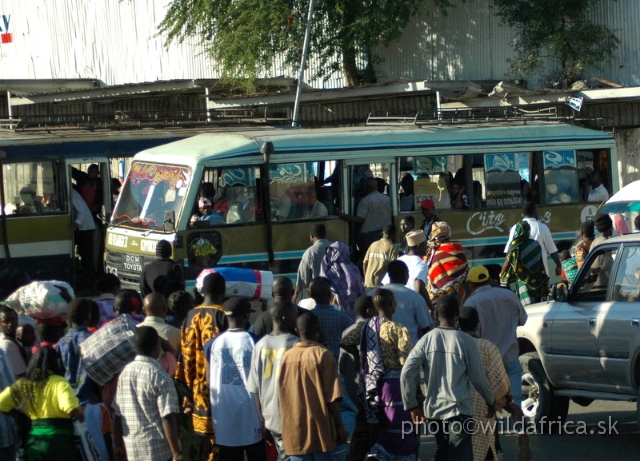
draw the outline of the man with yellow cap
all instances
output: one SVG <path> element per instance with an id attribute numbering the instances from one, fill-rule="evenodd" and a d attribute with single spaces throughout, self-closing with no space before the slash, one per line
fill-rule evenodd
<path id="1" fill-rule="evenodd" d="M 494 287 L 489 284 L 490 278 L 489 272 L 484 265 L 471 267 L 468 274 L 469 295 L 464 303 L 464 308 L 474 308 L 478 313 L 481 328 L 480 337 L 493 343 L 500 351 L 509 380 L 514 402 L 519 405 L 521 401 L 521 378 L 522 370 L 519 360 L 519 352 L 516 333 L 517 327 L 524 325 L 528 317 L 517 295 L 509 289 L 498 287 Z"/>

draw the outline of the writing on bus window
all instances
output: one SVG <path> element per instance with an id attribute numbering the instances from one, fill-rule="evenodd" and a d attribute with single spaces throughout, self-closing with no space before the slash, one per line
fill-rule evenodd
<path id="1" fill-rule="evenodd" d="M 167 182 L 170 188 L 180 188 L 189 182 L 189 171 L 187 168 L 140 163 L 134 163 L 130 171 L 130 175 L 133 185 L 138 185 L 144 181 L 148 181 L 150 185 L 157 185 L 163 182 Z"/>

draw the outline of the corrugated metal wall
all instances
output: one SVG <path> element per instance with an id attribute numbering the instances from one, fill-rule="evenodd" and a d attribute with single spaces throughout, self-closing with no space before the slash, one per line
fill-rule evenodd
<path id="1" fill-rule="evenodd" d="M 157 24 L 162 20 L 168 0 L 3 0 L 0 14 L 10 18 L 9 31 L 12 35 L 12 42 L 0 44 L 0 79 L 96 78 L 110 85 L 175 79 L 216 78 L 215 66 L 203 53 L 203 47 L 194 42 L 164 48 L 163 39 L 155 36 Z M 378 51 L 385 61 L 376 67 L 379 80 L 398 77 L 431 80 L 490 80 L 503 78 L 507 68 L 506 59 L 513 54 L 510 45 L 513 33 L 500 25 L 489 6 L 491 0 L 475 0 L 450 9 L 446 18 L 434 9 L 414 18 L 400 41 Z M 594 15 L 615 30 L 622 42 L 621 47 L 602 69 L 589 71 L 589 76 L 600 76 L 630 85 L 639 85 L 640 2 L 636 0 L 618 0 L 617 2 L 605 1 Z M 338 74 L 327 80 L 312 82 L 315 88 L 335 88 L 344 86 L 342 75 Z M 273 75 L 295 76 L 277 62 Z M 312 69 L 317 61 L 310 59 Z M 0 28 L 5 28 L 0 17 Z M 425 8 L 432 3 L 424 2 Z"/>
<path id="2" fill-rule="evenodd" d="M 444 16 L 436 9 L 432 9 L 419 16 L 415 17 L 398 43 L 393 43 L 387 48 L 381 48 L 377 51 L 386 61 L 376 66 L 378 78 L 399 76 L 429 80 L 498 80 L 503 78 L 507 68 L 506 59 L 513 54 L 509 44 L 513 34 L 510 29 L 500 26 L 499 21 L 490 10 L 488 0 L 476 0 L 448 10 L 448 14 Z M 433 5 L 429 1 L 422 5 Z"/>
<path id="3" fill-rule="evenodd" d="M 434 9 L 414 18 L 401 39 L 386 49 L 377 50 L 386 61 L 377 66 L 377 74 L 380 78 L 400 76 L 433 80 L 486 80 L 503 79 L 508 69 L 507 59 L 514 55 L 511 44 L 515 35 L 514 30 L 501 25 L 490 6 L 492 0 L 476 0 L 448 10 L 447 17 Z M 621 42 L 619 49 L 614 52 L 613 57 L 598 68 L 586 70 L 586 77 L 599 77 L 633 86 L 640 85 L 640 3 L 636 0 L 603 0 L 597 9 L 590 14 L 590 20 L 606 25 L 613 30 Z"/>

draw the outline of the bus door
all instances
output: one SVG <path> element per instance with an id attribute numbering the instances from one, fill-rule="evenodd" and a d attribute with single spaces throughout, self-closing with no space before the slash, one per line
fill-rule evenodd
<path id="1" fill-rule="evenodd" d="M 106 222 L 111 213 L 112 205 L 110 161 L 104 157 L 79 158 L 67 160 L 68 176 L 70 180 L 69 194 L 73 194 L 72 189 L 78 193 L 87 206 L 93 218 L 94 228 L 91 241 L 93 271 L 87 271 L 76 241 L 77 231 L 72 235 L 76 252 L 75 255 L 80 256 L 80 262 L 76 262 L 76 267 L 82 276 L 78 282 L 79 288 L 85 287 L 90 288 L 100 275 L 104 273 L 104 247 Z M 78 212 L 73 205 L 73 200 L 70 200 L 73 216 L 77 216 Z"/>
<path id="2" fill-rule="evenodd" d="M 269 198 L 272 244 L 274 258 L 273 271 L 291 278 L 295 278 L 302 255 L 310 245 L 309 237 L 312 226 L 322 223 L 325 227 L 328 240 L 349 243 L 348 224 L 335 216 L 335 208 L 342 208 L 341 177 L 341 161 L 308 161 L 282 164 L 271 164 L 269 168 Z"/>
<path id="3" fill-rule="evenodd" d="M 33 279 L 48 280 L 74 281 L 71 221 L 71 207 L 69 199 L 67 176 L 64 163 L 58 159 L 24 161 L 12 161 L 10 157 L 2 161 L 2 190 L 0 250 L 5 266 L 27 272 Z"/>
<path id="4" fill-rule="evenodd" d="M 199 182 L 194 182 L 190 188 L 197 186 L 198 191 L 193 200 L 184 203 L 183 217 L 186 221 L 186 233 L 181 234 L 186 286 L 194 286 L 195 279 L 202 269 L 219 265 L 229 265 L 269 271 L 265 226 L 265 209 L 262 185 L 262 172 L 260 166 L 230 166 L 228 167 L 205 167 Z"/>
<path id="5" fill-rule="evenodd" d="M 391 181 L 392 177 L 392 162 L 368 163 L 364 163 L 360 160 L 348 162 L 348 168 L 347 189 L 349 193 L 348 205 L 349 209 L 345 212 L 352 215 L 356 215 L 360 201 L 368 194 L 366 184 L 368 179 L 372 177 L 378 179 L 378 191 L 387 195 L 394 194 L 391 190 L 392 184 L 397 184 L 396 181 Z M 350 246 L 352 249 L 352 258 L 357 265 L 361 266 L 365 254 L 358 247 L 358 238 L 362 230 L 362 224 L 350 224 Z M 394 204 L 392 210 L 396 209 Z"/>

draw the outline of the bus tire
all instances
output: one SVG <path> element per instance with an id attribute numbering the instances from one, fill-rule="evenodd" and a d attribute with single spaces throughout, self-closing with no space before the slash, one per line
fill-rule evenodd
<path id="1" fill-rule="evenodd" d="M 522 410 L 529 425 L 533 424 L 537 433 L 548 433 L 559 429 L 559 423 L 565 422 L 568 411 L 570 399 L 568 397 L 555 395 L 554 389 L 548 380 L 542 364 L 536 351 L 520 355 L 520 362 L 523 369 L 522 382 Z"/>

